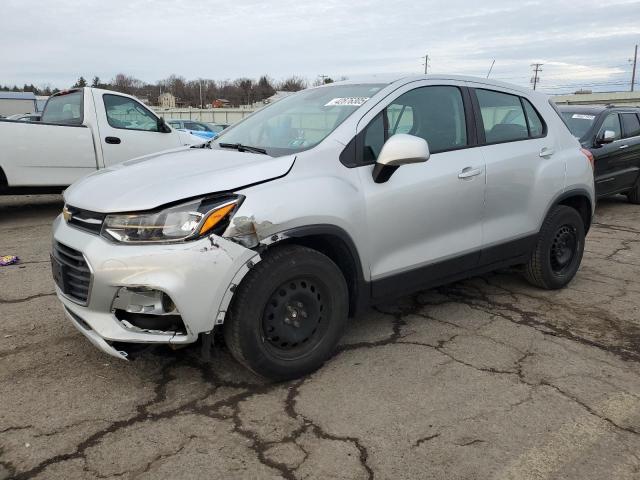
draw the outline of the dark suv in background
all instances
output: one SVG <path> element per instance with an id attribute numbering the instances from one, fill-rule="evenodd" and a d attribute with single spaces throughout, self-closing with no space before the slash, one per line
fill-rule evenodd
<path id="1" fill-rule="evenodd" d="M 596 193 L 599 198 L 620 193 L 626 194 L 630 202 L 640 205 L 640 107 L 588 106 L 559 106 L 558 108 L 564 121 L 573 135 L 578 138 L 584 148 L 590 150 L 594 157 L 595 165 L 595 181 Z"/>

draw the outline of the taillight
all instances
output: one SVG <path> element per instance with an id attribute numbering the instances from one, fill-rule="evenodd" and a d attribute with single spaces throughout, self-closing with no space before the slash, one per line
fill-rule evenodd
<path id="1" fill-rule="evenodd" d="M 595 168 L 595 160 L 593 155 L 591 151 L 587 149 L 583 148 L 580 148 L 581 152 L 586 156 L 591 166 L 592 170 L 596 169 Z"/>

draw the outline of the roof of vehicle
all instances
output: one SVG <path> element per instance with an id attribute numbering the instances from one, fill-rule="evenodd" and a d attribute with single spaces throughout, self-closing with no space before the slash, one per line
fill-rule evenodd
<path id="1" fill-rule="evenodd" d="M 413 81 L 426 80 L 460 81 L 477 83 L 489 86 L 497 86 L 529 94 L 535 93 L 531 89 L 502 81 L 470 76 L 447 74 L 408 75 L 404 74 L 382 74 L 380 75 L 371 75 L 359 77 L 353 77 L 347 80 L 337 82 L 324 85 L 316 88 L 330 87 L 332 85 L 374 83 L 382 83 L 389 84 L 397 82 L 400 83 L 408 83 Z"/>
<path id="2" fill-rule="evenodd" d="M 36 95 L 32 92 L 16 92 L 0 91 L 0 99 L 4 99 L 27 100 L 36 100 Z"/>

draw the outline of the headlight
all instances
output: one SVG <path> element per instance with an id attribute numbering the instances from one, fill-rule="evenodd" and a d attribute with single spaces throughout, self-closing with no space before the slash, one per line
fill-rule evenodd
<path id="1" fill-rule="evenodd" d="M 158 211 L 127 214 L 119 214 L 107 215 L 103 223 L 102 235 L 109 239 L 124 243 L 137 243 L 158 242 L 163 243 L 184 241 L 198 238 L 209 233 L 222 233 L 228 224 L 229 220 L 242 202 L 243 197 L 234 195 L 230 196 L 200 199 L 169 207 Z"/>

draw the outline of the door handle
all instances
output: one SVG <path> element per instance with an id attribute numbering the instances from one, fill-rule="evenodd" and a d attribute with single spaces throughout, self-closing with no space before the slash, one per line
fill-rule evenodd
<path id="1" fill-rule="evenodd" d="M 120 144 L 121 142 L 121 138 L 109 136 L 105 138 L 105 142 L 108 144 Z"/>
<path id="2" fill-rule="evenodd" d="M 628 145 L 623 145 L 619 146 L 619 149 L 624 149 L 628 148 Z"/>
<path id="3" fill-rule="evenodd" d="M 481 174 L 482 173 L 482 169 L 474 169 L 471 167 L 465 167 L 458 175 L 459 180 L 460 179 L 466 179 L 474 177 Z"/>
<path id="4" fill-rule="evenodd" d="M 546 157 L 550 156 L 554 154 L 554 148 L 544 147 L 540 150 L 539 155 L 541 157 Z"/>

